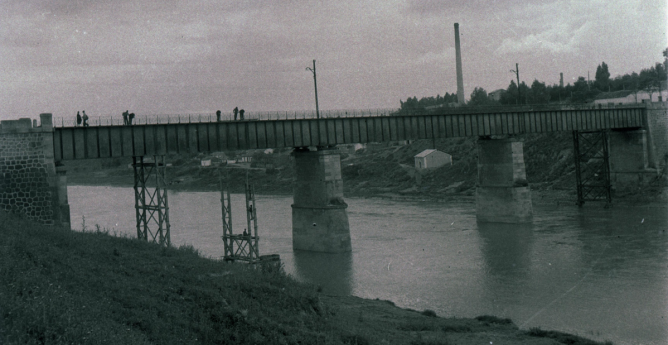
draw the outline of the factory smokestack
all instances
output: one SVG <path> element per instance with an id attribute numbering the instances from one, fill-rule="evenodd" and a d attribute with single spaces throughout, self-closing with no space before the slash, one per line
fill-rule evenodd
<path id="1" fill-rule="evenodd" d="M 458 104 L 464 105 L 465 101 L 464 93 L 463 76 L 462 67 L 461 52 L 459 34 L 459 23 L 454 23 L 455 37 L 456 59 L 457 84 L 457 94 Z"/>

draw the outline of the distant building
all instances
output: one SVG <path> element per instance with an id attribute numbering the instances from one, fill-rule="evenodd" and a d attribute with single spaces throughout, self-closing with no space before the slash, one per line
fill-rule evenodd
<path id="1" fill-rule="evenodd" d="M 456 102 L 452 102 L 450 103 L 442 103 L 437 105 L 427 106 L 423 108 L 427 111 L 433 111 L 437 110 L 441 108 L 453 108 L 461 106 Z"/>
<path id="2" fill-rule="evenodd" d="M 243 155 L 239 157 L 236 160 L 237 163 L 249 163 L 253 160 L 251 155 Z"/>
<path id="3" fill-rule="evenodd" d="M 645 100 L 650 100 L 651 95 L 651 102 L 655 102 L 666 101 L 668 98 L 668 92 L 664 87 L 661 92 L 657 91 L 650 93 L 644 90 L 636 92 L 629 90 L 624 90 L 602 93 L 596 96 L 593 104 L 618 104 L 641 103 Z"/>
<path id="4" fill-rule="evenodd" d="M 489 100 L 500 101 L 502 94 L 506 91 L 503 89 L 498 89 L 489 93 L 488 94 L 488 98 Z"/>
<path id="5" fill-rule="evenodd" d="M 418 154 L 414 156 L 415 160 L 415 168 L 419 170 L 423 169 L 436 168 L 443 166 L 447 164 L 452 164 L 452 156 L 446 153 L 439 151 L 435 149 L 427 149 Z"/>
<path id="6" fill-rule="evenodd" d="M 340 152 L 344 152 L 349 154 L 353 154 L 358 151 L 366 148 L 366 144 L 355 143 L 353 144 L 348 144 L 338 145 L 337 148 L 338 146 Z"/>
<path id="7" fill-rule="evenodd" d="M 226 164 L 228 159 L 224 152 L 214 152 L 209 155 L 205 156 L 200 159 L 201 165 L 201 166 L 205 167 L 214 165 L 218 165 L 222 163 Z"/>

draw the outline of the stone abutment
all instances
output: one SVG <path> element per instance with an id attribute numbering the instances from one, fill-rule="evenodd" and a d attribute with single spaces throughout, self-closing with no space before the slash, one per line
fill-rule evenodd
<path id="1" fill-rule="evenodd" d="M 56 167 L 54 159 L 52 114 L 40 114 L 40 126 L 27 118 L 16 120 L 4 120 L 0 122 L 0 172 L 2 179 L 0 183 L 0 209 L 21 215 L 31 220 L 48 225 L 61 225 L 69 229 L 70 225 L 69 205 L 67 199 L 67 185 L 65 171 L 62 167 Z"/>

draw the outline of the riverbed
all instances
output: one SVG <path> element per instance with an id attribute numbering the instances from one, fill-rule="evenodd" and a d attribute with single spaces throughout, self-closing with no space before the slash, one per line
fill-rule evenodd
<path id="1" fill-rule="evenodd" d="M 445 202 L 347 198 L 353 251 L 345 254 L 293 252 L 291 232 L 291 196 L 257 196 L 256 200 L 261 254 L 279 254 L 286 271 L 298 279 L 321 286 L 324 293 L 339 295 L 350 294 L 365 298 L 390 300 L 401 307 L 419 310 L 429 309 L 444 317 L 470 317 L 487 314 L 510 318 L 523 329 L 535 327 L 571 333 L 598 340 L 610 340 L 617 344 L 668 344 L 668 211 L 665 204 L 603 208 L 602 204 L 590 203 L 581 209 L 573 205 L 534 205 L 534 223 L 525 225 L 477 224 L 474 205 L 470 200 Z M 169 191 L 169 213 L 172 245 L 191 245 L 204 256 L 218 258 L 223 254 L 220 194 L 215 192 L 173 192 Z M 126 187 L 68 186 L 68 193 L 73 229 L 95 229 L 96 225 L 118 236 L 136 237 L 134 190 Z M 234 232 L 242 233 L 246 226 L 244 195 L 232 194 Z"/>

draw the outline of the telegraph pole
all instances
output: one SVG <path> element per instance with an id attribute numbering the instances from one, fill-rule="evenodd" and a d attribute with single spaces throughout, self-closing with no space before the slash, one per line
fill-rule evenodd
<path id="1" fill-rule="evenodd" d="M 518 91 L 517 102 L 519 105 L 520 101 L 520 87 L 519 74 L 519 70 L 518 63 L 516 63 L 516 69 L 514 70 L 510 70 L 510 72 L 512 72 L 516 74 Z"/>
<path id="2" fill-rule="evenodd" d="M 313 73 L 315 92 L 316 112 L 317 117 L 319 120 L 319 109 L 318 102 L 317 89 L 316 70 L 316 66 L 315 64 L 316 60 L 313 60 L 313 68 L 307 67 L 306 70 L 308 70 L 312 72 Z"/>

